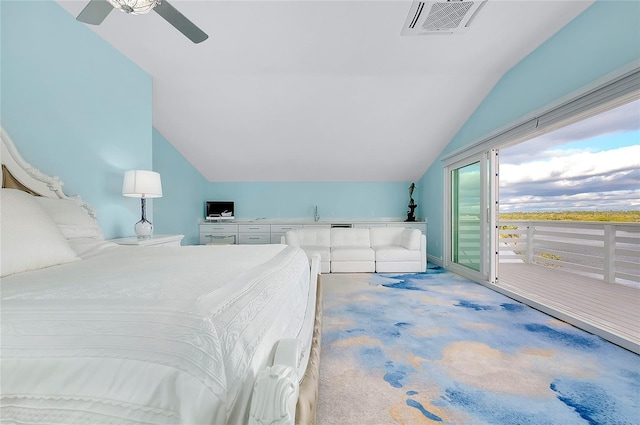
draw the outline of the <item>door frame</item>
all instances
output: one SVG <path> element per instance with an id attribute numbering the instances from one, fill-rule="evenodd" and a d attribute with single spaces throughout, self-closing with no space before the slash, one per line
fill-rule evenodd
<path id="1" fill-rule="evenodd" d="M 445 200 L 444 204 L 445 210 L 445 229 L 443 262 L 445 268 L 470 279 L 482 283 L 493 283 L 497 281 L 497 240 L 498 234 L 497 229 L 498 195 L 497 190 L 499 185 L 497 168 L 498 164 L 498 149 L 491 149 L 487 151 L 477 152 L 444 166 Z M 456 170 L 480 162 L 480 221 L 481 225 L 479 250 L 480 254 L 480 270 L 478 271 L 457 263 L 453 261 L 453 232 L 454 228 L 453 215 L 453 182 L 452 173 Z"/>

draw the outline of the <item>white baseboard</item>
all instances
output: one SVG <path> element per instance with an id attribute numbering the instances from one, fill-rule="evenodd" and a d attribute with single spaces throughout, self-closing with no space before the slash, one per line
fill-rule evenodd
<path id="1" fill-rule="evenodd" d="M 443 267 L 444 262 L 443 261 L 441 258 L 435 257 L 431 255 L 427 254 L 427 259 L 428 263 L 435 264 L 436 266 Z"/>

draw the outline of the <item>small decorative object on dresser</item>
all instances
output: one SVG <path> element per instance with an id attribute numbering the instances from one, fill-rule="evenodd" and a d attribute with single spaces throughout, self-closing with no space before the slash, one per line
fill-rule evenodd
<path id="1" fill-rule="evenodd" d="M 409 188 L 410 200 L 409 205 L 408 203 L 409 210 L 407 216 L 406 222 L 415 222 L 416 218 L 414 214 L 414 210 L 418 207 L 413 198 L 412 195 L 415 189 L 415 183 L 412 183 Z"/>
<path id="2" fill-rule="evenodd" d="M 154 235 L 150 237 L 145 239 L 140 239 L 137 237 L 131 237 L 115 239 L 109 241 L 120 245 L 143 246 L 181 246 L 181 241 L 184 237 L 184 235 Z"/>

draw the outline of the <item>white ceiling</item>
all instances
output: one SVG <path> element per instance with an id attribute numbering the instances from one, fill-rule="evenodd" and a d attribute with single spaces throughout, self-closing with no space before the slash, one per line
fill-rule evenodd
<path id="1" fill-rule="evenodd" d="M 592 0 L 488 0 L 465 34 L 406 37 L 400 35 L 412 1 L 331 0 L 319 1 L 209 1 L 171 0 L 171 4 L 210 36 L 208 40 L 195 45 L 155 13 L 135 16 L 113 10 L 100 26 L 89 26 L 153 77 L 153 125 L 207 180 L 220 182 L 413 181 L 419 179 L 505 72 L 590 5 Z M 86 1 L 59 1 L 74 17 L 82 10 Z"/>

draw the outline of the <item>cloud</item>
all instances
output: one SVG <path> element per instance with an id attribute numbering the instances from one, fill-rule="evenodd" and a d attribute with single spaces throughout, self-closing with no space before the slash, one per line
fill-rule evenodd
<path id="1" fill-rule="evenodd" d="M 554 156 L 549 159 L 536 160 L 519 164 L 500 164 L 500 186 L 504 187 L 525 182 L 544 182 L 548 181 L 559 182 L 570 186 L 572 181 L 577 182 L 589 182 L 588 177 L 600 177 L 602 181 L 608 180 L 613 184 L 613 177 L 621 177 L 627 176 L 638 177 L 636 172 L 640 167 L 640 145 L 634 145 L 600 152 L 551 150 L 550 154 Z M 636 187 L 640 184 L 638 180 L 634 178 L 630 183 L 635 183 Z M 591 183 L 595 183 L 598 179 L 592 179 Z M 585 191 L 589 191 L 588 186 L 584 186 Z"/>
<path id="2" fill-rule="evenodd" d="M 584 193 L 594 193 L 598 192 L 634 190 L 640 187 L 640 170 L 632 170 L 634 171 L 623 172 L 604 175 L 559 180 L 555 181 L 533 182 L 527 182 L 500 187 L 500 193 L 501 197 L 510 197 L 519 196 L 523 194 L 537 196 L 546 196 L 569 195 Z"/>
<path id="3" fill-rule="evenodd" d="M 598 211 L 621 210 L 635 210 L 640 209 L 640 190 L 631 190 L 629 191 L 616 191 L 583 193 L 568 195 L 555 195 L 543 196 L 525 195 L 507 198 L 501 198 L 500 208 L 500 212 L 526 211 Z"/>
<path id="4" fill-rule="evenodd" d="M 516 145 L 500 150 L 500 211 L 546 211 L 579 210 L 640 210 L 640 100 L 638 100 Z"/>
<path id="5" fill-rule="evenodd" d="M 597 115 L 546 134 L 538 138 L 538 142 L 548 147 L 570 142 L 614 134 L 640 130 L 640 101 L 634 101 L 609 111 Z"/>
<path id="6" fill-rule="evenodd" d="M 638 100 L 584 120 L 537 137 L 529 141 L 501 150 L 500 154 L 501 162 L 508 163 L 518 163 L 529 160 L 533 157 L 548 158 L 554 156 L 550 149 L 575 142 L 614 136 L 626 133 L 640 131 L 640 100 Z"/>
<path id="7" fill-rule="evenodd" d="M 634 109 L 629 108 L 618 116 L 603 117 L 598 116 L 584 122 L 581 129 L 562 129 L 557 131 L 558 135 L 548 136 L 543 140 L 536 139 L 501 151 L 500 160 L 500 208 L 501 212 L 516 211 L 606 210 L 640 210 L 640 133 L 637 129 L 640 125 L 640 102 L 635 102 Z M 558 144 L 561 140 L 577 142 L 568 148 Z M 622 133 L 614 131 L 621 128 L 632 129 L 632 133 Z M 503 155 L 514 148 L 515 154 Z M 602 134 L 615 134 L 617 135 L 603 138 Z M 622 145 L 627 146 L 607 148 L 605 147 Z M 574 140 L 581 136 L 586 140 Z M 596 135 L 601 138 L 589 137 Z"/>

